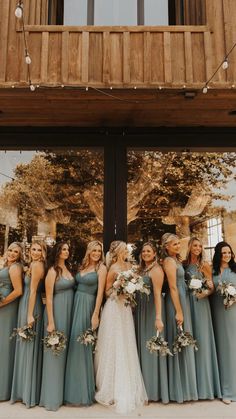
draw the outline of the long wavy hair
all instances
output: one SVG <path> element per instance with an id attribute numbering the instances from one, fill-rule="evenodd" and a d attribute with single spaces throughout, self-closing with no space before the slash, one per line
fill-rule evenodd
<path id="1" fill-rule="evenodd" d="M 202 246 L 202 250 L 199 256 L 198 257 L 198 262 L 200 267 L 203 263 L 205 259 L 205 256 L 203 246 L 200 240 L 196 237 L 191 237 L 188 243 L 188 247 L 185 260 L 184 260 L 183 264 L 184 266 L 188 266 L 191 262 L 191 251 L 192 245 L 194 241 L 198 241 L 201 245 Z"/>
<path id="2" fill-rule="evenodd" d="M 139 272 L 143 272 L 144 271 L 146 267 L 145 263 L 142 258 L 142 252 L 145 246 L 150 246 L 154 253 L 155 253 L 154 259 L 153 263 L 155 260 L 157 263 L 157 250 L 158 252 L 157 245 L 152 241 L 146 241 L 142 246 L 140 250 L 139 257 Z"/>
<path id="3" fill-rule="evenodd" d="M 179 237 L 176 235 L 172 233 L 166 233 L 162 236 L 161 241 L 161 259 L 163 260 L 167 257 L 169 257 L 169 254 L 167 250 L 167 244 L 174 240 L 179 240 Z M 181 259 L 180 254 L 177 254 L 176 257 L 179 262 Z"/>
<path id="4" fill-rule="evenodd" d="M 58 242 L 60 243 L 56 243 L 52 249 L 48 260 L 48 270 L 53 267 L 56 272 L 56 280 L 62 273 L 62 269 L 58 264 L 60 256 L 61 251 L 64 245 L 70 245 L 66 242 Z M 70 264 L 68 259 L 65 260 L 65 265 L 70 272 Z"/>
<path id="5" fill-rule="evenodd" d="M 107 263 L 107 268 L 108 270 L 111 266 L 113 264 L 117 262 L 120 251 L 125 250 L 123 249 L 127 246 L 125 242 L 121 241 L 114 241 L 116 242 L 112 242 L 110 248 L 109 253 L 109 257 Z"/>
<path id="6" fill-rule="evenodd" d="M 30 276 L 31 274 L 31 265 L 32 261 L 31 252 L 31 248 L 36 244 L 40 246 L 42 254 L 41 253 L 41 258 L 39 261 L 43 263 L 44 267 L 44 270 L 46 270 L 47 254 L 47 247 L 45 243 L 45 242 L 38 240 L 34 240 L 31 244 L 29 251 L 29 258 L 27 274 Z"/>
<path id="7" fill-rule="evenodd" d="M 231 258 L 229 262 L 229 267 L 231 270 L 231 271 L 236 273 L 236 269 L 235 256 L 233 251 L 231 247 L 227 242 L 223 241 L 220 241 L 215 247 L 215 252 L 213 258 L 213 273 L 214 275 L 218 275 L 220 274 L 220 270 L 222 259 L 222 248 L 225 247 L 229 247 L 231 252 Z"/>
<path id="8" fill-rule="evenodd" d="M 3 257 L 4 259 L 4 265 L 2 266 L 6 267 L 7 265 L 7 254 L 8 250 L 9 250 L 14 247 L 18 247 L 19 251 L 19 256 L 15 263 L 21 263 L 23 266 L 25 262 L 24 261 L 23 248 L 20 242 L 12 242 L 8 247 L 8 248 L 5 253 Z"/>
<path id="9" fill-rule="evenodd" d="M 84 270 L 89 266 L 90 262 L 90 255 L 93 250 L 98 246 L 100 246 L 101 250 L 101 255 L 100 259 L 97 263 L 95 269 L 97 271 L 102 263 L 104 263 L 104 259 L 103 246 L 101 242 L 97 240 L 95 240 L 90 242 L 89 242 L 87 246 L 85 255 L 79 268 L 79 270 Z"/>

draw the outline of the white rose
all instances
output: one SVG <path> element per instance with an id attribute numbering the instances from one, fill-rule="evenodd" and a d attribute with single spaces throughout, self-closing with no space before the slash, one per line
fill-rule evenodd
<path id="1" fill-rule="evenodd" d="M 48 340 L 48 344 L 52 346 L 58 344 L 59 342 L 59 337 L 57 336 L 52 336 L 54 337 L 50 337 Z"/>
<path id="2" fill-rule="evenodd" d="M 21 331 L 17 334 L 20 334 L 18 335 L 24 339 L 28 338 L 27 337 L 25 333 L 26 332 Z"/>
<path id="3" fill-rule="evenodd" d="M 234 296 L 236 294 L 236 290 L 234 286 L 230 285 L 227 287 L 228 294 L 232 296 Z"/>
<path id="4" fill-rule="evenodd" d="M 135 284 L 134 284 L 130 282 L 129 282 L 127 286 L 126 285 L 125 289 L 129 294 L 133 294 L 135 292 L 136 288 Z"/>
<path id="5" fill-rule="evenodd" d="M 136 285 L 136 290 L 140 291 L 142 288 L 142 284 L 138 283 Z"/>
<path id="6" fill-rule="evenodd" d="M 191 279 L 190 283 L 189 288 L 194 289 L 198 289 L 202 287 L 202 280 L 198 279 Z"/>

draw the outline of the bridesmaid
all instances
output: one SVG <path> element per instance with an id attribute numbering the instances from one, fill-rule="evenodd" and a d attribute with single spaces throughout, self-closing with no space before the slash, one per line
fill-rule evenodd
<path id="1" fill-rule="evenodd" d="M 46 244 L 35 240 L 30 247 L 30 263 L 29 268 L 25 275 L 24 282 L 24 293 L 19 302 L 18 320 L 17 327 L 22 327 L 29 324 L 35 331 L 36 335 L 33 341 L 29 342 L 18 340 L 16 344 L 16 348 L 11 398 L 11 403 L 20 400 L 29 408 L 34 406 L 39 403 L 39 399 L 41 379 L 42 355 L 42 324 L 43 306 L 41 298 L 41 293 L 45 272 L 46 250 Z"/>
<path id="2" fill-rule="evenodd" d="M 236 364 L 235 359 L 236 337 L 236 303 L 226 310 L 223 304 L 223 297 L 215 293 L 212 298 L 212 316 L 215 335 L 219 366 L 222 395 L 224 403 L 229 404 L 233 401 L 236 401 Z M 228 243 L 223 241 L 218 243 L 215 248 L 215 253 L 213 259 L 213 282 L 216 289 L 220 282 L 231 283 L 236 288 L 236 268 L 235 257 L 231 247 Z"/>
<path id="3" fill-rule="evenodd" d="M 72 327 L 67 359 L 65 386 L 65 403 L 76 405 L 90 405 L 94 403 L 95 387 L 93 360 L 93 349 L 90 345 L 86 346 L 77 342 L 77 336 L 83 333 L 89 328 L 97 329 L 99 322 L 99 318 L 100 310 L 103 299 L 107 271 L 103 262 L 104 258 L 102 244 L 98 241 L 93 241 L 88 244 L 85 256 L 79 271 L 75 279 L 78 285 L 74 301 Z"/>
<path id="4" fill-rule="evenodd" d="M 168 281 L 169 289 L 166 296 L 167 335 L 170 347 L 172 347 L 173 342 L 177 332 L 177 326 L 183 326 L 184 330 L 192 333 L 191 319 L 189 298 L 185 281 L 185 274 L 184 269 L 180 261 L 179 250 L 180 252 L 180 239 L 175 235 L 170 233 L 166 233 L 162 236 L 163 256 L 163 267 Z M 168 356 L 169 395 L 171 400 L 180 403 L 191 400 L 198 400 L 195 364 L 194 350 L 191 346 L 183 349 L 182 352 L 178 353 L 172 357 Z"/>
<path id="5" fill-rule="evenodd" d="M 214 397 L 221 398 L 221 392 L 218 365 L 215 341 L 210 308 L 208 297 L 213 291 L 212 270 L 209 264 L 203 259 L 203 247 L 199 239 L 193 236 L 188 243 L 188 249 L 184 265 L 187 276 L 193 276 L 199 279 L 206 278 L 209 289 L 207 293 L 201 293 L 195 296 L 190 290 L 190 304 L 192 319 L 193 334 L 197 340 L 199 348 L 195 355 L 198 395 L 199 399 L 214 399 Z"/>
<path id="6" fill-rule="evenodd" d="M 46 309 L 44 319 L 45 331 L 50 332 L 57 330 L 65 334 L 69 338 L 70 333 L 75 281 L 69 269 L 68 259 L 69 257 L 69 247 L 67 243 L 63 242 L 55 245 L 53 249 L 49 263 L 49 269 L 45 280 L 46 294 Z M 64 380 L 67 349 L 57 356 L 53 354 L 50 350 L 44 352 L 43 361 L 42 380 L 40 402 L 40 406 L 44 406 L 48 410 L 56 411 L 63 404 L 64 396 Z"/>
<path id="7" fill-rule="evenodd" d="M 137 294 L 137 305 L 135 311 L 135 324 L 137 344 L 142 373 L 147 394 L 149 400 L 154 401 L 162 400 L 164 404 L 169 402 L 167 374 L 167 358 L 150 354 L 146 347 L 146 341 L 156 334 L 156 331 L 163 332 L 165 318 L 164 301 L 162 295 L 162 289 L 164 277 L 164 272 L 157 262 L 157 249 L 154 243 L 150 242 L 143 243 L 140 255 L 140 263 L 139 270 L 145 283 L 150 286 L 151 292 L 150 296 Z"/>
<path id="8" fill-rule="evenodd" d="M 0 339 L 1 345 L 0 368 L 0 401 L 10 400 L 11 392 L 15 346 L 15 340 L 10 340 L 9 338 L 14 328 L 16 328 L 17 324 L 18 299 L 22 294 L 23 289 L 22 284 L 23 265 L 22 264 L 23 258 L 22 249 L 20 243 L 12 242 L 8 248 L 5 257 L 4 266 L 0 271 Z"/>

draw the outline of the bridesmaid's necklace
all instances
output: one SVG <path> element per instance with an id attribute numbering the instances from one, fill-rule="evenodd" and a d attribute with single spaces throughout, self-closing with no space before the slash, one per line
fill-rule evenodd
<path id="1" fill-rule="evenodd" d="M 157 262 L 155 259 L 150 265 L 145 268 L 144 267 L 143 273 L 145 274 L 149 272 L 157 263 Z"/>

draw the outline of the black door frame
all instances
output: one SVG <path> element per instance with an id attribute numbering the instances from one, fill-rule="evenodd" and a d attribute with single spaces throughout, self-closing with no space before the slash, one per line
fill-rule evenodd
<path id="1" fill-rule="evenodd" d="M 93 128 L 51 127 L 0 127 L 0 149 L 33 150 L 57 149 L 83 147 L 104 147 L 104 153 L 104 249 L 107 250 L 111 241 L 116 239 L 127 240 L 127 148 L 154 148 L 168 151 L 176 149 L 182 151 L 201 150 L 235 150 L 236 127 L 221 128 L 217 127 L 207 128 L 200 127 L 168 128 L 164 127 L 154 128 L 135 128 L 131 129 L 109 128 Z"/>

